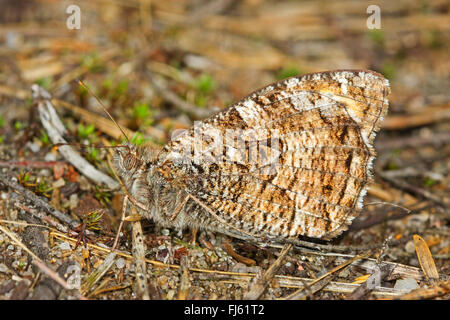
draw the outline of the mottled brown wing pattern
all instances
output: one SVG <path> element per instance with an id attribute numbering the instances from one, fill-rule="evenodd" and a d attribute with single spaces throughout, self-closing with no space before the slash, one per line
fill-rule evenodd
<path id="1" fill-rule="evenodd" d="M 325 239 L 330 239 L 340 234 L 360 211 L 366 186 L 370 179 L 370 167 L 375 154 L 372 144 L 382 118 L 387 111 L 389 84 L 381 75 L 370 71 L 356 71 L 349 70 L 318 73 L 287 79 L 261 89 L 216 115 L 198 124 L 170 142 L 159 156 L 159 164 L 172 179 L 185 182 L 186 192 L 198 198 L 221 218 L 238 230 L 243 230 L 258 237 L 288 237 L 303 236 Z M 208 132 L 225 132 L 230 129 L 241 129 L 238 140 L 223 139 L 223 144 L 207 158 L 179 161 L 186 158 L 185 150 L 199 143 L 204 151 L 211 147 L 213 137 L 208 137 Z M 201 140 L 196 130 L 203 131 Z M 254 155 L 252 145 L 258 150 Z"/>

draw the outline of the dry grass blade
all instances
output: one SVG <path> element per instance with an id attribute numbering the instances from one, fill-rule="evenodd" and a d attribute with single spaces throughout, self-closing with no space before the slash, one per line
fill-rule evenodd
<path id="1" fill-rule="evenodd" d="M 93 271 L 83 283 L 81 287 L 81 290 L 82 294 L 87 294 L 91 289 L 106 273 L 112 266 L 114 263 L 117 255 L 115 252 L 111 252 L 100 265 L 97 269 Z"/>
<path id="2" fill-rule="evenodd" d="M 439 281 L 439 275 L 433 258 L 430 250 L 426 242 L 423 238 L 418 235 L 413 235 L 414 243 L 417 255 L 421 268 L 424 273 L 427 280 L 432 283 Z"/>
<path id="3" fill-rule="evenodd" d="M 97 288 L 89 297 L 89 298 L 94 297 L 107 292 L 116 291 L 124 289 L 132 285 L 130 284 L 132 283 L 127 283 L 123 285 L 121 285 L 113 286 L 105 288 Z"/>
<path id="4" fill-rule="evenodd" d="M 266 271 L 261 277 L 255 277 L 251 282 L 248 290 L 244 295 L 244 300 L 255 300 L 260 298 L 270 283 L 275 274 L 281 265 L 284 259 L 291 248 L 293 244 L 286 244 L 282 250 L 279 256 L 276 260 Z"/>

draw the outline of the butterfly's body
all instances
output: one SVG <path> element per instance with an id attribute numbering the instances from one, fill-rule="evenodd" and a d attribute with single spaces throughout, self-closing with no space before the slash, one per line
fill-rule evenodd
<path id="1" fill-rule="evenodd" d="M 123 147 L 116 150 L 115 166 L 131 197 L 141 204 L 141 214 L 166 227 L 198 227 L 228 234 L 242 238 L 264 239 L 304 236 L 329 240 L 344 231 L 361 209 L 365 189 L 370 179 L 370 167 L 375 154 L 372 144 L 382 118 L 387 110 L 388 83 L 381 75 L 368 71 L 345 70 L 312 74 L 283 80 L 257 91 L 218 114 L 195 125 L 173 139 L 160 150 L 130 146 L 125 153 Z"/>

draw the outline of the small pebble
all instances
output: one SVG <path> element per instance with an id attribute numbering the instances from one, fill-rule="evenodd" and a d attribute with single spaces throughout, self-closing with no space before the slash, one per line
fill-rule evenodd
<path id="1" fill-rule="evenodd" d="M 69 208 L 72 210 L 77 207 L 79 202 L 78 196 L 75 192 L 74 194 L 71 194 L 69 198 Z"/>
<path id="2" fill-rule="evenodd" d="M 54 182 L 53 181 L 52 187 L 56 189 L 57 188 L 59 188 L 65 185 L 65 182 L 63 178 L 59 178 L 59 179 Z"/>
<path id="3" fill-rule="evenodd" d="M 6 31 L 4 42 L 5 47 L 9 49 L 17 49 L 20 45 L 22 41 L 21 36 L 19 33 L 12 31 L 8 31 L 7 33 Z"/>
<path id="4" fill-rule="evenodd" d="M 166 296 L 167 301 L 168 300 L 172 300 L 173 299 L 175 294 L 175 290 L 169 290 Z"/>
<path id="5" fill-rule="evenodd" d="M 231 271 L 234 272 L 243 273 L 247 273 L 247 269 L 248 270 L 246 265 L 242 263 L 237 263 L 232 267 Z"/>
<path id="6" fill-rule="evenodd" d="M 7 250 L 11 250 L 10 251 L 14 250 L 14 246 L 12 245 L 8 245 Z"/>
<path id="7" fill-rule="evenodd" d="M 47 161 L 56 161 L 56 155 L 53 153 L 50 152 L 46 154 L 44 158 L 46 162 Z"/>
<path id="8" fill-rule="evenodd" d="M 62 242 L 59 246 L 60 249 L 63 250 L 67 250 L 65 251 L 71 250 L 71 247 L 69 243 L 67 242 Z"/>
<path id="9" fill-rule="evenodd" d="M 247 270 L 248 273 L 253 273 L 257 274 L 261 271 L 261 267 L 257 266 L 250 266 L 252 267 L 248 267 Z"/>
<path id="10" fill-rule="evenodd" d="M 417 282 L 412 278 L 404 278 L 406 279 L 401 279 L 397 280 L 394 286 L 395 289 L 403 290 L 407 290 L 411 291 L 416 289 L 420 287 L 419 286 Z"/>
<path id="11" fill-rule="evenodd" d="M 34 153 L 37 153 L 40 149 L 40 148 L 37 144 L 29 142 L 28 141 L 27 145 L 30 150 Z"/>
<path id="12" fill-rule="evenodd" d="M 49 177 L 51 174 L 49 170 L 47 169 L 43 169 L 39 171 L 39 176 L 44 177 Z"/>
<path id="13" fill-rule="evenodd" d="M 83 191 L 87 191 L 89 190 L 91 185 L 89 181 L 83 176 L 80 176 L 79 181 L 80 185 L 80 189 Z"/>
<path id="14" fill-rule="evenodd" d="M 416 250 L 415 247 L 414 242 L 412 241 L 410 241 L 406 243 L 405 248 L 406 251 L 411 254 L 414 254 Z"/>
<path id="15" fill-rule="evenodd" d="M 116 262 L 116 266 L 118 269 L 122 269 L 125 265 L 125 261 L 126 263 L 125 259 L 121 258 L 119 258 Z"/>
<path id="16" fill-rule="evenodd" d="M 8 269 L 6 265 L 2 263 L 0 263 L 0 273 L 7 273 L 8 271 Z"/>

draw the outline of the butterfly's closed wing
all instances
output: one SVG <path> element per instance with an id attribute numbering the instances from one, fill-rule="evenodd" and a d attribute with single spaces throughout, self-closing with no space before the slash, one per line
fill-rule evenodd
<path id="1" fill-rule="evenodd" d="M 261 89 L 216 115 L 199 123 L 170 142 L 159 156 L 160 164 L 168 178 L 182 181 L 187 192 L 199 199 L 217 215 L 236 230 L 243 230 L 258 237 L 290 237 L 299 235 L 329 240 L 344 231 L 360 209 L 366 186 L 370 179 L 370 166 L 375 154 L 372 145 L 381 120 L 387 109 L 388 81 L 375 72 L 346 70 L 311 74 L 287 79 Z"/>

